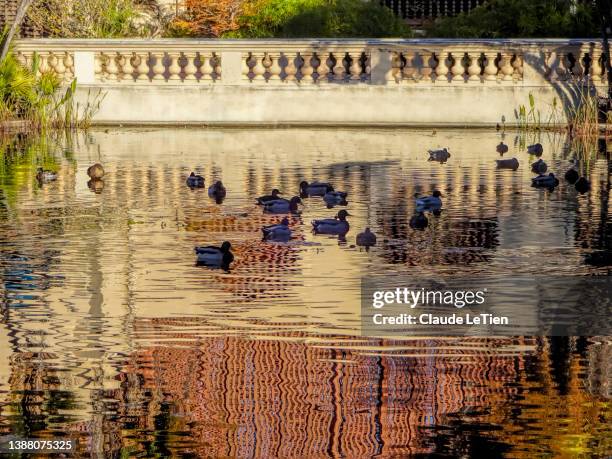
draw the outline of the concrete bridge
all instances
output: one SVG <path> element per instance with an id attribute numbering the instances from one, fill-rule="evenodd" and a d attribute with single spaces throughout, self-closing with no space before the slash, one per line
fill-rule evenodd
<path id="1" fill-rule="evenodd" d="M 93 120 L 95 124 L 257 125 L 440 126 L 483 126 L 501 124 L 516 125 L 520 106 L 525 106 L 528 114 L 530 93 L 534 101 L 532 122 L 552 125 L 565 123 L 568 115 L 586 94 L 605 91 L 606 79 L 601 43 L 590 39 L 516 40 L 377 39 L 365 40 L 97 40 L 33 39 L 19 41 L 15 49 L 20 60 L 28 65 L 38 53 L 41 71 L 53 70 L 67 82 L 77 79 L 79 86 L 77 97 L 82 108 L 98 89 L 106 95 Z"/>

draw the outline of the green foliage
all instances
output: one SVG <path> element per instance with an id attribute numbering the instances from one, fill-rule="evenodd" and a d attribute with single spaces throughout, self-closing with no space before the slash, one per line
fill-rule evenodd
<path id="1" fill-rule="evenodd" d="M 348 0 L 258 0 L 244 7 L 244 12 L 238 21 L 240 29 L 225 36 L 243 38 L 267 38 L 271 37 L 292 38 L 325 37 L 333 38 L 348 37 L 408 37 L 412 35 L 410 28 L 401 20 L 393 15 L 391 10 L 380 5 L 378 1 Z"/>
<path id="2" fill-rule="evenodd" d="M 598 17 L 592 2 L 579 3 L 568 0 L 490 0 L 481 6 L 455 17 L 445 18 L 436 22 L 428 31 L 428 36 L 434 37 L 457 38 L 503 38 L 526 37 L 593 37 L 599 35 Z"/>

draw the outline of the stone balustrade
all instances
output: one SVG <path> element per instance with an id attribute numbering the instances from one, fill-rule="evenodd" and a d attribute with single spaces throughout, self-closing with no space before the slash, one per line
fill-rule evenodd
<path id="1" fill-rule="evenodd" d="M 226 106 L 231 97 L 222 94 L 222 87 L 241 87 L 243 97 L 236 101 L 239 107 L 250 101 L 254 108 L 265 96 L 258 91 L 265 87 L 283 88 L 290 92 L 274 92 L 287 98 L 275 104 L 297 105 L 291 110 L 283 106 L 276 116 L 265 116 L 266 122 L 320 122 L 304 115 L 304 100 L 314 100 L 311 93 L 298 103 L 297 89 L 325 90 L 327 102 L 345 103 L 346 99 L 335 93 L 342 87 L 350 88 L 355 103 L 364 103 L 366 96 L 363 90 L 369 88 L 385 89 L 389 104 L 415 101 L 413 96 L 424 97 L 421 93 L 411 93 L 409 88 L 439 88 L 431 95 L 446 103 L 460 95 L 462 100 L 456 107 L 465 106 L 468 99 L 483 95 L 479 92 L 469 92 L 476 88 L 507 88 L 495 93 L 501 104 L 516 103 L 530 91 L 541 92 L 543 101 L 551 102 L 551 97 L 564 98 L 564 87 L 589 85 L 602 90 L 606 84 L 605 57 L 600 42 L 594 40 L 566 39 L 540 40 L 444 40 L 440 39 L 302 40 L 138 40 L 92 40 L 39 39 L 18 41 L 14 49 L 20 61 L 29 66 L 37 55 L 39 72 L 54 71 L 67 83 L 76 77 L 80 87 L 97 87 L 129 97 L 131 104 L 142 104 L 138 96 L 146 97 L 149 104 L 157 97 L 169 97 L 167 92 L 155 92 L 154 88 L 206 88 L 219 98 L 216 103 Z M 159 123 L 169 113 L 174 113 L 173 122 L 209 121 L 204 115 L 183 114 L 173 105 L 171 110 L 157 116 Z M 229 108 L 223 108 L 229 121 L 249 122 L 241 116 L 228 116 Z M 463 88 L 468 92 L 444 93 L 446 87 Z M 404 119 L 393 105 L 386 113 L 394 112 L 393 119 Z M 478 118 L 492 124 L 491 113 Z M 254 113 L 261 117 L 261 109 L 249 108 Z M 148 122 L 149 112 L 140 115 Z M 171 106 L 169 99 L 160 105 Z M 194 97 L 205 97 L 200 93 L 194 92 Z M 112 119 L 110 108 L 106 118 Z M 152 92 L 141 92 L 150 87 Z M 458 113 L 455 119 L 464 119 Z"/>

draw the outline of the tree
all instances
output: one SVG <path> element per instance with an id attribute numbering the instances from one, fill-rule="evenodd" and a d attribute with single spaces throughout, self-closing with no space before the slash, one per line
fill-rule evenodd
<path id="1" fill-rule="evenodd" d="M 10 44 L 25 17 L 28 9 L 34 0 L 21 0 L 17 8 L 16 16 L 14 21 L 6 34 L 4 34 L 0 43 L 0 62 L 4 60 L 8 53 Z"/>

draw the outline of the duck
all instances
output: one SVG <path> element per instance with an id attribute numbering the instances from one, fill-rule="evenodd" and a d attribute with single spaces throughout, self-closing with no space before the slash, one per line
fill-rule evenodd
<path id="1" fill-rule="evenodd" d="M 376 236 L 368 226 L 363 232 L 359 233 L 356 237 L 356 245 L 364 247 L 370 247 L 375 245 L 377 240 Z"/>
<path id="2" fill-rule="evenodd" d="M 538 156 L 542 155 L 543 151 L 543 147 L 541 143 L 537 143 L 532 145 L 527 146 L 527 152 L 534 155 Z"/>
<path id="3" fill-rule="evenodd" d="M 496 146 L 496 150 L 500 155 L 501 156 L 509 151 L 509 147 L 502 141 Z"/>
<path id="4" fill-rule="evenodd" d="M 264 195 L 257 198 L 257 205 L 263 205 L 268 202 L 280 199 L 281 192 L 277 189 L 276 188 L 272 190 L 270 195 Z"/>
<path id="5" fill-rule="evenodd" d="M 97 163 L 87 168 L 87 173 L 90 178 L 94 180 L 98 180 L 103 178 L 105 174 L 105 171 L 102 165 L 98 163 Z"/>
<path id="6" fill-rule="evenodd" d="M 428 152 L 430 156 L 428 160 L 429 161 L 434 161 L 438 162 L 443 163 L 447 162 L 451 155 L 447 148 L 443 148 L 443 149 L 432 150 L 428 150 Z"/>
<path id="7" fill-rule="evenodd" d="M 271 213 L 297 213 L 298 209 L 298 205 L 302 203 L 302 201 L 299 196 L 294 196 L 290 200 L 282 199 L 278 199 L 273 201 L 269 201 L 264 204 L 264 211 Z"/>
<path id="8" fill-rule="evenodd" d="M 207 265 L 220 266 L 228 266 L 235 259 L 231 251 L 231 243 L 225 240 L 220 247 L 212 246 L 195 247 L 195 252 L 197 256 L 197 262 Z"/>
<path id="9" fill-rule="evenodd" d="M 346 198 L 348 194 L 349 193 L 337 191 L 327 191 L 323 197 L 324 201 L 328 204 L 346 204 Z"/>
<path id="10" fill-rule="evenodd" d="M 410 218 L 409 225 L 411 228 L 421 230 L 425 229 L 428 225 L 428 219 L 422 211 L 418 211 Z"/>
<path id="11" fill-rule="evenodd" d="M 263 236 L 263 240 L 287 240 L 291 239 L 292 230 L 289 227 L 289 221 L 287 217 L 284 217 L 279 224 L 272 225 L 263 227 L 262 230 Z"/>
<path id="12" fill-rule="evenodd" d="M 500 169 L 508 169 L 517 170 L 519 166 L 519 162 L 517 158 L 513 158 L 509 159 L 506 159 L 496 160 L 497 166 Z"/>
<path id="13" fill-rule="evenodd" d="M 36 177 L 39 182 L 48 182 L 57 180 L 58 176 L 58 174 L 52 171 L 48 170 L 43 170 L 40 166 L 37 170 L 37 172 Z"/>
<path id="14" fill-rule="evenodd" d="M 544 187 L 553 188 L 559 184 L 559 181 L 552 172 L 547 175 L 541 174 L 536 177 L 532 178 L 532 186 L 537 187 Z"/>
<path id="15" fill-rule="evenodd" d="M 531 168 L 532 172 L 540 174 L 544 174 L 547 170 L 547 164 L 541 159 L 539 159 L 531 165 Z"/>
<path id="16" fill-rule="evenodd" d="M 574 184 L 575 188 L 579 193 L 583 194 L 589 191 L 591 186 L 590 182 L 584 177 L 580 177 Z"/>
<path id="17" fill-rule="evenodd" d="M 345 235 L 349 230 L 350 226 L 346 218 L 346 217 L 351 215 L 344 209 L 339 211 L 335 218 L 321 219 L 312 221 L 313 231 L 316 234 L 332 234 Z"/>
<path id="18" fill-rule="evenodd" d="M 578 181 L 580 177 L 578 172 L 573 168 L 570 168 L 565 174 L 565 178 L 570 184 L 574 184 Z"/>
<path id="19" fill-rule="evenodd" d="M 187 186 L 191 188 L 203 188 L 204 186 L 204 181 L 205 183 L 204 177 L 200 175 L 196 175 L 195 172 L 191 172 L 189 176 L 186 181 Z"/>
<path id="20" fill-rule="evenodd" d="M 302 181 L 300 184 L 300 193 L 302 197 L 315 196 L 324 196 L 327 192 L 334 191 L 333 186 L 328 183 L 315 181 L 316 182 L 309 183 L 306 181 Z"/>
<path id="21" fill-rule="evenodd" d="M 442 200 L 440 199 L 443 195 L 439 190 L 435 190 L 432 194 L 432 196 L 419 197 L 417 192 L 415 195 L 416 201 L 416 206 L 420 208 L 440 208 L 442 205 Z"/>
<path id="22" fill-rule="evenodd" d="M 221 199 L 226 197 L 226 189 L 221 181 L 216 181 L 214 184 L 209 187 L 208 192 L 209 197 L 214 198 Z"/>

